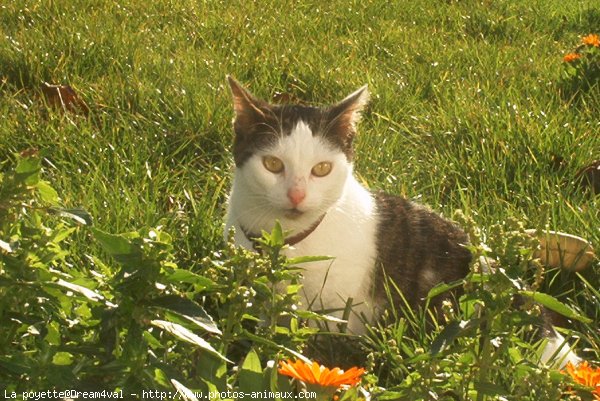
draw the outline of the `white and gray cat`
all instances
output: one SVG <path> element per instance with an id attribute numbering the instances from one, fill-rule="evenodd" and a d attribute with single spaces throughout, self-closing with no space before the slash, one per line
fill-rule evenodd
<path id="1" fill-rule="evenodd" d="M 290 246 L 285 252 L 288 257 L 312 255 L 331 255 L 333 260 L 314 262 L 303 266 L 303 304 L 318 310 L 337 310 L 338 317 L 351 297 L 353 304 L 353 313 L 348 320 L 348 331 L 358 334 L 365 333 L 364 321 L 372 322 L 378 319 L 386 304 L 382 269 L 395 282 L 410 304 L 416 307 L 435 284 L 462 279 L 468 272 L 472 254 L 463 246 L 469 239 L 458 226 L 426 208 L 403 198 L 382 193 L 372 193 L 361 185 L 353 175 L 353 142 L 362 110 L 368 101 L 369 95 L 366 85 L 331 107 L 313 107 L 301 105 L 273 105 L 255 97 L 229 76 L 235 114 L 233 153 L 236 168 L 226 217 L 226 232 L 234 226 L 236 244 L 253 249 L 253 238 L 259 237 L 262 230 L 271 231 L 277 220 L 290 235 L 285 240 Z M 545 362 L 555 353 L 564 361 L 579 361 L 560 337 L 552 328 L 548 334 L 548 344 L 542 357 Z"/>

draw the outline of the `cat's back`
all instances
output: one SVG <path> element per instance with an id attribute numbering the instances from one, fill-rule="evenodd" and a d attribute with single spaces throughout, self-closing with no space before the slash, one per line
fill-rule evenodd
<path id="1" fill-rule="evenodd" d="M 468 243 L 468 237 L 460 227 L 426 207 L 400 197 L 382 193 L 375 193 L 374 196 L 379 223 L 377 230 L 378 278 L 375 283 L 383 289 L 383 271 L 396 283 L 410 303 L 415 305 L 424 298 L 432 287 L 441 282 L 450 282 L 464 278 L 469 271 L 469 264 L 471 260 L 471 253 L 464 245 Z M 381 295 L 385 291 L 375 291 Z"/>

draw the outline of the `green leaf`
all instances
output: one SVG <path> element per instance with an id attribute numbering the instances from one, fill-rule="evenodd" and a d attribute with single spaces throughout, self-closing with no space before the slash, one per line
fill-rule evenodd
<path id="1" fill-rule="evenodd" d="M 27 157 L 19 160 L 17 165 L 15 169 L 15 177 L 18 182 L 21 182 L 31 186 L 36 185 L 39 181 L 39 173 L 41 170 L 41 159 L 34 157 Z"/>
<path id="2" fill-rule="evenodd" d="M 282 228 L 279 222 L 280 221 L 276 221 L 273 229 L 270 236 L 271 244 L 274 245 L 283 245 L 284 243 L 284 237 Z"/>
<path id="3" fill-rule="evenodd" d="M 173 283 L 185 283 L 197 285 L 205 289 L 211 289 L 217 286 L 215 282 L 205 277 L 184 269 L 175 269 L 172 273 L 167 276 L 167 281 Z"/>
<path id="4" fill-rule="evenodd" d="M 202 373 L 201 378 L 206 385 L 213 386 L 215 390 L 223 391 L 227 389 L 227 383 L 228 373 L 227 364 L 222 359 L 214 357 L 214 356 L 208 353 L 201 353 L 196 360 L 197 361 L 196 366 L 198 366 Z"/>
<path id="5" fill-rule="evenodd" d="M 136 319 L 132 319 L 128 322 L 127 333 L 123 342 L 122 360 L 137 360 L 143 356 L 147 352 L 148 346 L 144 340 L 144 330 Z"/>
<path id="6" fill-rule="evenodd" d="M 195 396 L 193 391 L 192 391 L 188 388 L 175 379 L 170 379 L 171 383 L 175 389 L 177 393 L 176 394 L 176 399 L 182 399 L 188 401 L 198 401 L 198 400 Z"/>
<path id="7" fill-rule="evenodd" d="M 144 339 L 145 339 L 147 344 L 153 349 L 159 349 L 164 348 L 163 344 L 151 333 L 148 331 L 144 331 L 143 334 Z"/>
<path id="8" fill-rule="evenodd" d="M 592 323 L 592 319 L 581 315 L 557 299 L 550 295 L 543 293 L 523 290 L 518 292 L 525 296 L 532 298 L 536 302 L 551 310 L 556 312 L 568 318 L 577 320 L 587 324 Z"/>
<path id="9" fill-rule="evenodd" d="M 41 160 L 39 157 L 31 156 L 29 157 L 21 158 L 18 162 L 15 168 L 15 172 L 19 174 L 23 174 L 32 173 L 39 171 L 41 167 Z"/>
<path id="10" fill-rule="evenodd" d="M 74 220 L 79 224 L 91 226 L 93 223 L 93 219 L 91 215 L 85 210 L 81 208 L 64 208 L 54 207 L 50 209 L 51 212 L 60 216 L 66 218 Z"/>
<path id="11" fill-rule="evenodd" d="M 334 316 L 323 314 L 308 310 L 299 310 L 295 312 L 298 316 L 304 319 L 309 319 L 321 321 L 326 321 L 334 323 L 338 323 L 340 324 L 347 323 L 347 320 L 342 319 Z"/>
<path id="12" fill-rule="evenodd" d="M 262 322 L 263 320 L 255 316 L 248 314 L 249 313 L 244 313 L 241 318 L 241 320 L 248 320 L 258 322 Z"/>
<path id="13" fill-rule="evenodd" d="M 263 391 L 265 388 L 263 381 L 262 369 L 259 356 L 253 348 L 248 353 L 242 365 L 239 376 L 239 391 L 247 393 Z"/>
<path id="14" fill-rule="evenodd" d="M 40 196 L 43 201 L 54 205 L 58 204 L 59 198 L 58 194 L 54 188 L 52 188 L 48 182 L 41 180 L 37 183 L 36 187 Z"/>
<path id="15" fill-rule="evenodd" d="M 463 285 L 464 281 L 462 279 L 449 283 L 447 283 L 443 282 L 435 286 L 428 292 L 427 299 L 431 299 L 437 296 L 455 288 L 459 287 Z"/>
<path id="16" fill-rule="evenodd" d="M 100 242 L 103 247 L 111 256 L 128 255 L 132 254 L 134 249 L 133 245 L 131 244 L 130 240 L 121 235 L 110 234 L 96 228 L 92 228 L 92 232 L 95 238 Z"/>
<path id="17" fill-rule="evenodd" d="M 342 392 L 342 394 L 338 401 L 353 401 L 358 400 L 360 399 L 358 391 L 358 386 L 354 386 Z"/>
<path id="18" fill-rule="evenodd" d="M 512 363 L 516 366 L 524 359 L 522 355 L 521 351 L 519 347 L 510 347 L 508 350 L 508 354 Z"/>
<path id="19" fill-rule="evenodd" d="M 486 283 L 490 281 L 490 279 L 491 275 L 486 273 L 472 273 L 466 276 L 464 280 L 465 281 L 469 283 L 473 283 L 477 284 Z"/>
<path id="20" fill-rule="evenodd" d="M 217 326 L 210 315 L 204 310 L 204 308 L 195 302 L 187 298 L 180 297 L 176 295 L 167 295 L 152 299 L 149 303 L 149 305 L 168 310 L 181 316 L 205 330 L 214 334 L 221 335 L 222 333 Z"/>
<path id="21" fill-rule="evenodd" d="M 432 342 L 430 351 L 431 355 L 435 355 L 444 350 L 458 337 L 463 336 L 471 331 L 479 322 L 471 318 L 471 320 L 461 321 L 453 321 L 448 324 L 444 328 Z"/>
<path id="22" fill-rule="evenodd" d="M 91 310 L 86 303 L 82 303 L 79 307 L 75 308 L 74 312 L 87 323 L 88 322 L 92 319 L 92 314 Z"/>
<path id="23" fill-rule="evenodd" d="M 481 304 L 483 301 L 475 294 L 471 293 L 467 293 L 467 294 L 460 297 L 459 301 L 459 305 L 464 317 L 467 318 L 471 318 L 475 313 L 477 309 L 477 305 Z"/>
<path id="24" fill-rule="evenodd" d="M 71 365 L 73 362 L 73 356 L 71 353 L 65 352 L 57 352 L 53 357 L 52 362 L 53 364 L 62 366 Z"/>
<path id="25" fill-rule="evenodd" d="M 130 240 L 139 238 L 139 233 L 126 233 L 117 235 L 107 233 L 101 230 L 95 228 L 91 228 L 94 236 L 101 244 L 104 249 L 121 265 L 126 269 L 133 270 L 138 270 L 143 259 L 142 251 L 139 246 L 136 245 Z"/>
<path id="26" fill-rule="evenodd" d="M 551 382 L 558 385 L 567 382 L 569 377 L 562 372 L 558 370 L 551 370 L 549 373 L 550 378 Z"/>
<path id="27" fill-rule="evenodd" d="M 208 394 L 211 394 L 212 396 L 211 400 L 213 400 L 217 401 L 222 400 L 221 396 L 219 395 L 223 392 L 224 388 L 223 386 L 220 390 L 212 381 L 202 378 L 201 379 L 208 389 Z"/>
<path id="28" fill-rule="evenodd" d="M 264 337 L 254 334 L 246 330 L 243 330 L 243 335 L 247 338 L 257 343 L 266 345 L 283 351 L 308 364 L 313 362 L 300 353 L 291 349 L 281 345 Z"/>
<path id="29" fill-rule="evenodd" d="M 162 320 L 153 320 L 149 323 L 173 335 L 181 340 L 197 346 L 211 354 L 227 362 L 233 363 L 216 350 L 205 340 L 186 328 L 178 324 Z"/>
<path id="30" fill-rule="evenodd" d="M 290 295 L 297 294 L 303 286 L 304 285 L 298 284 L 291 284 L 286 287 L 286 294 Z"/>
<path id="31" fill-rule="evenodd" d="M 377 400 L 388 401 L 402 400 L 406 399 L 406 393 L 404 392 L 392 391 L 386 391 L 382 394 L 378 395 Z"/>
<path id="32" fill-rule="evenodd" d="M 68 228 L 63 228 L 59 230 L 57 230 L 52 240 L 55 244 L 57 244 L 64 240 L 66 238 L 70 236 L 77 228 L 75 227 L 72 227 Z"/>
<path id="33" fill-rule="evenodd" d="M 169 379 L 165 372 L 162 369 L 156 368 L 154 370 L 154 380 L 159 384 L 163 386 L 168 387 L 170 383 Z"/>
<path id="34" fill-rule="evenodd" d="M 4 356 L 0 356 L 0 368 L 5 372 L 9 372 L 17 376 L 31 373 L 32 367 L 27 364 L 25 364 L 23 360 L 16 362 L 12 360 L 13 358 L 8 357 Z"/>
<path id="35" fill-rule="evenodd" d="M 474 385 L 476 390 L 481 393 L 490 396 L 497 396 L 506 395 L 507 393 L 506 389 L 499 385 L 489 382 L 475 382 Z"/>
<path id="36" fill-rule="evenodd" d="M 281 394 L 290 394 L 294 389 L 291 384 L 291 379 L 287 376 L 278 374 L 278 369 L 277 360 L 271 360 L 267 365 L 264 371 L 263 376 L 263 382 L 267 385 L 269 390 L 275 393 L 279 392 Z M 280 398 L 274 398 L 279 401 L 283 400 Z"/>
<path id="37" fill-rule="evenodd" d="M 154 241 L 159 242 L 163 244 L 169 245 L 172 244 L 172 239 L 171 235 L 166 232 L 162 231 L 158 229 L 151 229 L 148 233 L 148 237 Z"/>
<path id="38" fill-rule="evenodd" d="M 45 285 L 56 286 L 64 288 L 82 295 L 88 299 L 92 301 L 100 302 L 104 300 L 104 297 L 94 291 L 80 285 L 74 284 L 66 281 L 62 279 L 59 279 L 55 282 L 46 282 Z"/>
<path id="39" fill-rule="evenodd" d="M 300 256 L 302 257 L 298 257 L 290 258 L 288 259 L 286 264 L 290 266 L 304 263 L 315 262 L 320 261 L 331 260 L 334 258 L 330 256 Z"/>
<path id="40" fill-rule="evenodd" d="M 61 337 L 59 328 L 59 324 L 55 321 L 51 322 L 46 326 L 47 332 L 46 336 L 44 337 L 44 341 L 49 344 L 57 346 L 61 344 Z"/>

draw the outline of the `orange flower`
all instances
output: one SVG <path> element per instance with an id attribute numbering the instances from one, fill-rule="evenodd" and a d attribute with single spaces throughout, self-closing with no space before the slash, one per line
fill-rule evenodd
<path id="1" fill-rule="evenodd" d="M 322 386 L 328 386 L 339 387 L 343 385 L 348 385 L 353 386 L 359 383 L 362 375 L 366 370 L 363 368 L 353 367 L 346 371 L 342 370 L 338 367 L 331 369 L 325 367 L 313 361 L 312 364 L 306 363 L 301 360 L 296 360 L 295 362 L 287 361 L 280 361 L 279 373 L 302 381 L 305 383 L 316 384 Z"/>
<path id="2" fill-rule="evenodd" d="M 588 35 L 583 37 L 581 42 L 585 45 L 589 45 L 597 47 L 600 47 L 600 36 L 597 34 L 590 34 Z"/>
<path id="3" fill-rule="evenodd" d="M 577 53 L 569 53 L 564 56 L 563 61 L 569 63 L 581 58 L 581 55 Z"/>
<path id="4" fill-rule="evenodd" d="M 575 366 L 569 361 L 566 366 L 566 370 L 576 383 L 584 385 L 593 388 L 592 394 L 593 394 L 596 400 L 600 400 L 600 368 L 591 368 L 588 363 L 585 361 Z"/>

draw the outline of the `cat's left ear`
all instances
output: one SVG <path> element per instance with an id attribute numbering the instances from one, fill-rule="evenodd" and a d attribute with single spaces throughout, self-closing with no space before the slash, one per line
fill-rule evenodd
<path id="1" fill-rule="evenodd" d="M 345 98 L 341 101 L 330 108 L 329 112 L 331 117 L 340 123 L 353 131 L 354 131 L 361 117 L 362 112 L 368 102 L 370 97 L 367 85 L 365 85 Z"/>

